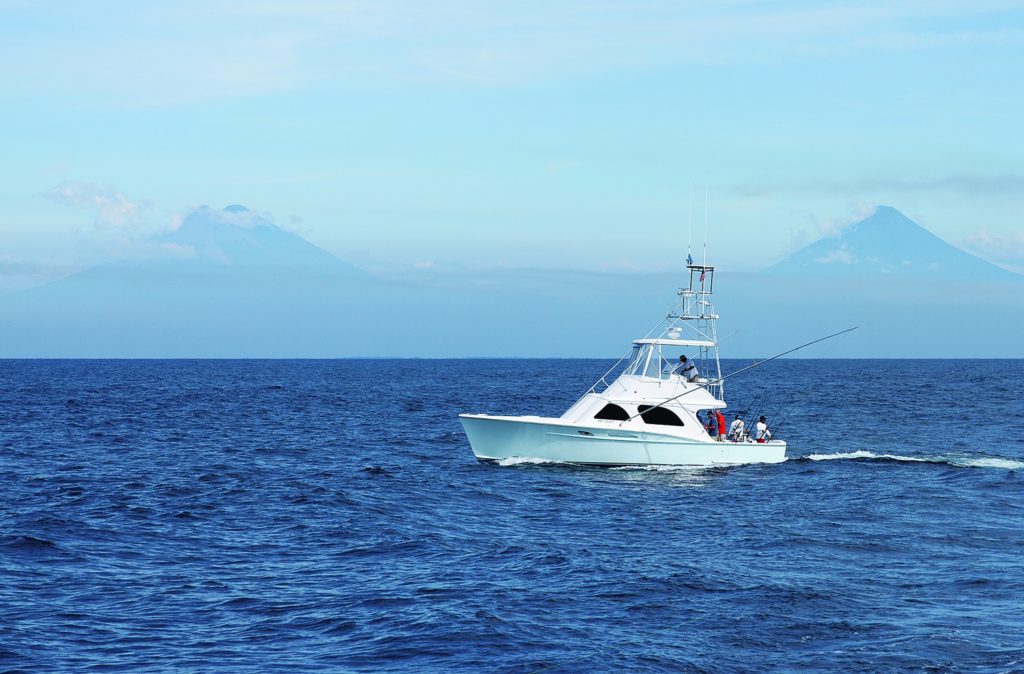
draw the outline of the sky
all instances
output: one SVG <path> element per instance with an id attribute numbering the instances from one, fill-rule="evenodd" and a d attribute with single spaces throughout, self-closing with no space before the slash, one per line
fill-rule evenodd
<path id="1" fill-rule="evenodd" d="M 346 260 L 383 276 L 497 268 L 559 268 L 615 272 L 671 270 L 685 257 L 689 228 L 698 250 L 707 218 L 711 261 L 729 270 L 756 271 L 883 204 L 894 206 L 941 237 L 1008 268 L 1024 272 L 1024 148 L 1019 123 L 1024 104 L 1024 3 L 993 1 L 722 2 L 598 1 L 435 2 L 274 0 L 47 3 L 0 0 L 0 292 L 14 291 L 106 260 L 137 256 L 197 206 L 242 203 Z"/>

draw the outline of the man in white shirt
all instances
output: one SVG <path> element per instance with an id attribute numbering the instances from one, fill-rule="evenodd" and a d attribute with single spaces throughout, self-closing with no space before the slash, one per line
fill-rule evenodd
<path id="1" fill-rule="evenodd" d="M 690 362 L 685 355 L 680 355 L 680 364 L 676 370 L 685 381 L 692 382 L 698 378 L 698 370 L 691 360 Z"/>
<path id="2" fill-rule="evenodd" d="M 771 432 L 768 430 L 765 416 L 761 416 L 755 427 L 755 432 L 754 436 L 757 443 L 762 443 L 768 442 L 771 438 Z"/>
<path id="3" fill-rule="evenodd" d="M 737 414 L 729 429 L 729 439 L 735 442 L 740 442 L 743 438 L 745 427 L 744 422 L 740 415 Z"/>

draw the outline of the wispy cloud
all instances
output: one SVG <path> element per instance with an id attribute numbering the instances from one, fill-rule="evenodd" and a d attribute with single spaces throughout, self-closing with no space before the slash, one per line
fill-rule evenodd
<path id="1" fill-rule="evenodd" d="M 22 259 L 6 254 L 0 254 L 0 295 L 14 292 L 35 286 L 67 276 L 81 269 L 83 265 L 57 260 L 45 261 Z"/>
<path id="2" fill-rule="evenodd" d="M 149 202 L 131 200 L 122 192 L 113 188 L 104 188 L 92 183 L 68 181 L 64 181 L 43 192 L 42 196 L 56 203 L 72 207 L 93 211 L 96 215 L 93 223 L 100 229 L 121 229 L 138 225 L 142 222 L 143 211 L 150 207 Z"/>
<path id="3" fill-rule="evenodd" d="M 967 27 L 963 18 L 990 15 L 1020 6 L 1019 2 L 983 1 L 975 3 L 868 0 L 848 3 L 728 1 L 715 3 L 657 0 L 642 3 L 580 0 L 559 3 L 517 2 L 478 3 L 467 0 L 450 0 L 412 5 L 397 0 L 369 3 L 241 1 L 227 5 L 225 12 L 244 18 L 272 19 L 280 25 L 309 32 L 323 45 L 357 45 L 368 39 L 383 47 L 376 64 L 400 75 L 414 75 L 416 71 L 450 79 L 489 83 L 555 76 L 580 70 L 635 69 L 650 66 L 763 61 L 771 59 L 852 52 L 917 51 L 967 45 L 1024 44 L 1024 32 L 1000 25 L 989 28 Z M 340 52 L 346 62 L 355 54 L 346 50 Z"/>
<path id="4" fill-rule="evenodd" d="M 849 265 L 856 261 L 856 257 L 844 246 L 830 252 L 823 256 L 815 259 L 815 262 L 821 264 L 832 264 L 839 263 Z"/>
<path id="5" fill-rule="evenodd" d="M 198 251 L 192 246 L 169 242 L 151 242 L 151 249 L 156 257 L 194 258 L 198 256 Z"/>
<path id="6" fill-rule="evenodd" d="M 962 196 L 1015 196 L 1024 191 L 1024 175 L 1013 173 L 995 174 L 991 175 L 961 173 L 935 178 L 910 179 L 896 178 L 867 178 L 859 180 L 810 182 L 779 184 L 743 185 L 735 188 L 735 192 L 744 196 L 759 196 L 782 193 L 801 194 L 847 195 L 859 193 L 891 194 L 928 193 L 958 194 Z"/>
<path id="7" fill-rule="evenodd" d="M 1024 232 L 998 233 L 990 233 L 987 229 L 982 228 L 966 236 L 961 242 L 962 247 L 984 258 L 998 263 L 1019 273 L 1024 273 Z"/>
<path id="8" fill-rule="evenodd" d="M 131 12 L 96 12 L 88 6 L 35 6 L 22 10 L 23 21 L 8 23 L 18 29 L 0 27 L 0 62 L 5 63 L 0 78 L 0 94 L 47 96 L 58 90 L 67 99 L 89 107 L 163 107 L 287 92 L 303 84 L 310 69 L 299 63 L 299 46 L 314 50 L 317 36 L 284 29 L 270 22 L 242 29 L 208 4 L 205 8 L 187 1 L 175 4 L 173 10 L 151 5 L 134 7 Z"/>
<path id="9" fill-rule="evenodd" d="M 850 211 L 846 215 L 834 218 L 817 218 L 812 216 L 811 219 L 819 235 L 823 237 L 832 237 L 837 236 L 845 229 L 851 225 L 864 219 L 874 213 L 877 208 L 877 204 L 862 202 L 857 202 L 852 205 Z"/>
<path id="10" fill-rule="evenodd" d="M 26 5 L 18 30 L 0 28 L 0 58 L 10 75 L 0 79 L 0 93 L 75 91 L 90 100 L 139 105 L 171 105 L 280 92 L 353 78 L 392 79 L 494 86 L 598 72 L 641 70 L 698 64 L 748 63 L 848 53 L 918 51 L 982 45 L 1013 46 L 1024 44 L 1024 31 L 991 21 L 970 21 L 1020 7 L 1019 2 L 884 1 L 825 3 L 792 0 L 772 3 L 747 0 L 716 2 L 653 0 L 642 2 L 575 0 L 556 3 L 535 1 L 477 3 L 471 0 L 343 2 L 237 0 L 218 3 L 186 0 L 162 7 L 144 4 L 100 22 L 87 4 L 66 6 Z M 40 49 L 39 44 L 58 41 L 61 49 Z"/>
<path id="11" fill-rule="evenodd" d="M 847 213 L 838 217 L 821 217 L 812 213 L 807 213 L 805 217 L 811 228 L 796 226 L 790 227 L 788 231 L 790 239 L 787 246 L 782 252 L 781 258 L 787 256 L 822 238 L 839 236 L 847 227 L 868 217 L 878 208 L 876 204 L 865 202 L 854 202 L 849 205 Z M 847 252 L 837 250 L 815 261 L 824 264 L 828 264 L 837 262 L 850 264 L 856 260 Z"/>
<path id="12" fill-rule="evenodd" d="M 30 260 L 19 259 L 9 255 L 0 255 L 0 277 L 54 278 L 68 275 L 79 269 L 78 265 L 60 262 L 42 262 Z"/>
<path id="13" fill-rule="evenodd" d="M 159 236 L 179 228 L 184 216 L 177 213 L 156 213 L 148 199 L 133 199 L 115 187 L 103 187 L 91 182 L 64 181 L 41 193 L 43 197 L 55 203 L 92 214 L 94 227 L 75 228 L 76 243 L 79 249 L 78 262 L 81 267 L 113 260 L 195 257 L 197 253 L 193 247 L 159 240 Z M 243 209 L 237 212 L 223 214 L 226 219 L 241 226 L 255 226 L 258 214 Z"/>

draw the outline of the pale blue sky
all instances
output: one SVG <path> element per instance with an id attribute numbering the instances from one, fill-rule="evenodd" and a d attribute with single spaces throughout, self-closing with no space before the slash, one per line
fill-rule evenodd
<path id="1" fill-rule="evenodd" d="M 684 257 L 689 193 L 694 190 L 694 220 L 702 224 L 705 187 L 710 191 L 713 259 L 727 269 L 757 270 L 880 202 L 895 206 L 940 236 L 1017 270 L 1024 270 L 1024 147 L 1020 120 L 1024 106 L 1024 2 L 581 2 L 327 2 L 305 1 L 35 3 L 0 0 L 0 147 L 0 291 L 13 289 L 111 257 L 144 254 L 148 237 L 172 227 L 192 206 L 244 203 L 344 258 L 378 273 L 399 274 L 418 268 L 561 267 L 595 270 L 670 269 Z"/>

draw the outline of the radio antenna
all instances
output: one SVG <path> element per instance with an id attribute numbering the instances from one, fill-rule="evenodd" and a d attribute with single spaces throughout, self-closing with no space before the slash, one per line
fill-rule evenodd
<path id="1" fill-rule="evenodd" d="M 708 214 L 709 192 L 706 188 L 705 193 L 705 203 L 704 226 L 704 266 L 708 265 L 707 264 L 708 231 Z"/>
<path id="2" fill-rule="evenodd" d="M 688 221 L 688 231 L 687 264 L 692 265 L 692 195 L 692 184 L 689 188 Z"/>

